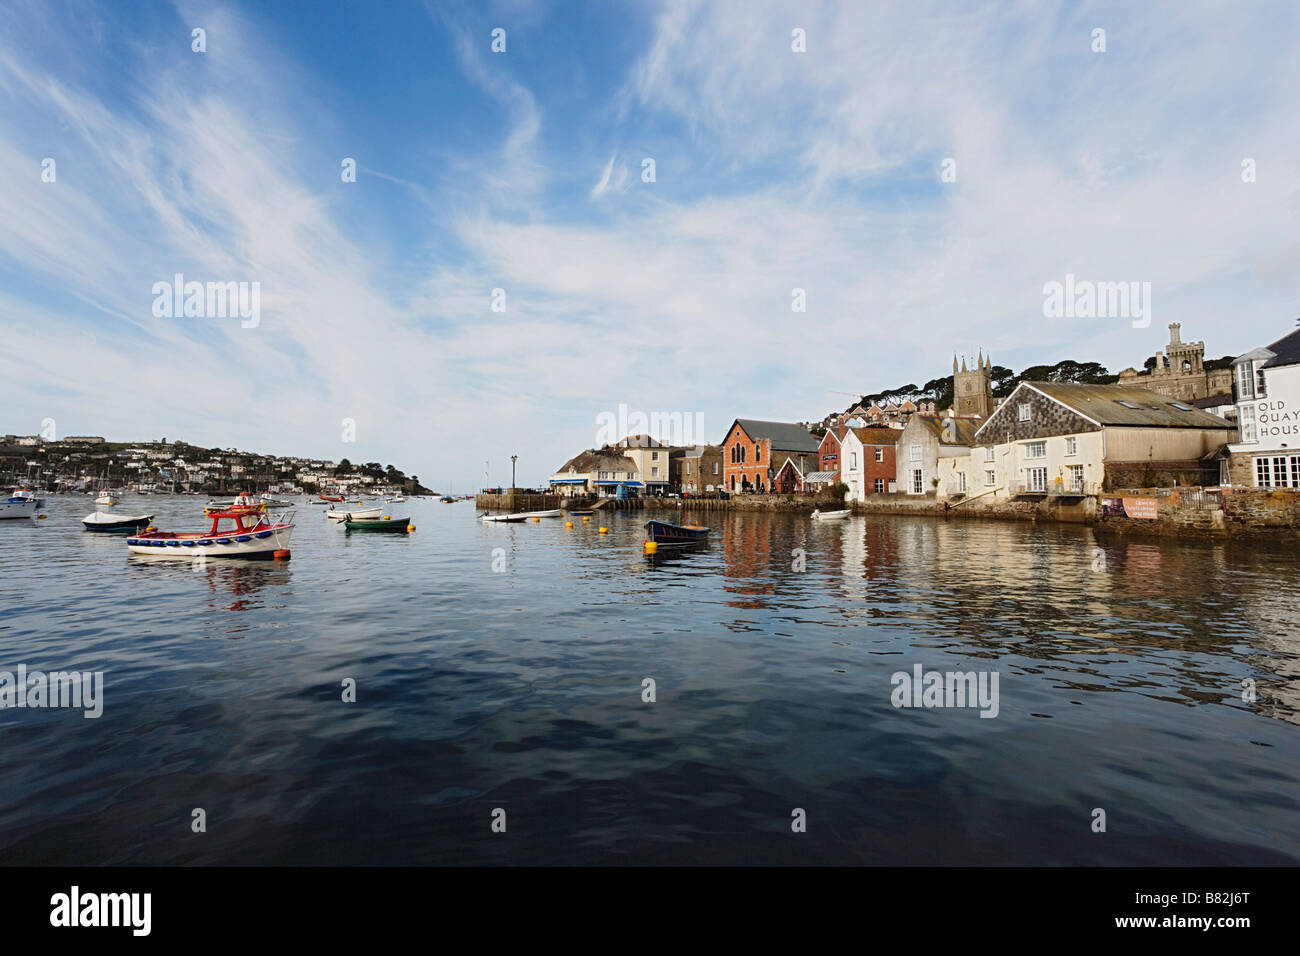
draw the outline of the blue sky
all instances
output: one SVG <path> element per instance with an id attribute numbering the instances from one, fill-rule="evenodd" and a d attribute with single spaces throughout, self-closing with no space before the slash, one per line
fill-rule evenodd
<path id="1" fill-rule="evenodd" d="M 707 438 L 718 440 L 733 417 L 815 420 L 859 393 L 945 374 L 954 352 L 985 351 L 1012 368 L 1066 358 L 1140 367 L 1176 321 L 1213 356 L 1239 353 L 1290 332 L 1300 311 L 1299 13 L 1293 4 L 896 4 L 723 2 L 102 4 L 14 1 L 0 9 L 0 432 L 34 433 L 50 417 L 59 430 L 395 463 L 435 487 L 481 485 L 486 459 L 498 484 L 518 453 L 520 482 L 535 483 L 595 439 L 599 414 L 629 408 L 703 416 Z M 1069 274 L 1096 281 L 1151 281 L 1153 322 L 1043 318 L 1043 285 Z M 261 320 L 154 317 L 152 285 L 180 271 L 188 280 L 260 282 Z M 806 289 L 807 312 L 791 312 L 791 289 Z M 357 160 L 357 182 L 341 181 L 343 158 Z M 206 30 L 206 53 L 191 51 L 193 28 Z M 506 30 L 506 52 L 491 52 L 493 28 Z M 793 29 L 806 31 L 807 53 L 791 51 Z M 956 159 L 956 183 L 939 179 L 947 157 Z M 1093 29 L 1106 29 L 1106 52 L 1091 50 Z M 506 290 L 506 312 L 490 310 L 495 288 Z M 44 158 L 56 160 L 56 181 L 41 181 Z M 1257 181 L 1241 181 L 1244 158 L 1255 160 Z M 356 421 L 356 442 L 343 442 L 342 419 Z M 655 183 L 641 181 L 644 158 L 655 159 Z"/>

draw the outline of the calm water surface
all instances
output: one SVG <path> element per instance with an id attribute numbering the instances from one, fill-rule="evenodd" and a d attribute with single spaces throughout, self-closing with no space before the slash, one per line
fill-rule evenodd
<path id="1" fill-rule="evenodd" d="M 643 514 L 625 512 L 568 531 L 555 518 L 528 525 L 483 525 L 470 503 L 410 502 L 414 536 L 346 535 L 311 506 L 300 507 L 291 563 L 191 565 L 128 557 L 122 538 L 81 532 L 88 498 L 50 497 L 45 522 L 0 522 L 0 668 L 103 670 L 104 716 L 92 721 L 71 710 L 0 709 L 0 861 L 43 864 L 582 863 L 1113 864 L 1263 864 L 1300 862 L 1300 587 L 1295 546 L 1260 541 L 1219 543 L 1102 537 L 1085 528 L 873 516 L 825 526 L 787 515 L 700 513 L 715 528 L 708 550 L 650 561 L 641 552 Z M 1001 711 L 991 720 L 972 709 L 896 709 L 891 703 L 892 673 L 924 669 L 997 672 Z M 201 498 L 126 498 L 117 511 L 153 510 L 162 529 L 202 527 Z M 192 809 L 206 810 L 207 833 L 191 832 Z M 807 833 L 790 831 L 794 807 L 807 812 Z M 494 808 L 506 810 L 507 833 L 490 831 Z M 1093 808 L 1106 810 L 1106 833 L 1092 833 Z M 357 681 L 357 702 L 341 701 L 343 679 Z M 641 701 L 644 678 L 656 681 L 656 702 Z M 1258 700 L 1243 702 L 1242 680 L 1253 680 Z"/>

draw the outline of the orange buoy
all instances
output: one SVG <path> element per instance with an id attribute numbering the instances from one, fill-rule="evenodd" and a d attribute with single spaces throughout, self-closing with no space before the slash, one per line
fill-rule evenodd
<path id="1" fill-rule="evenodd" d="M 287 549 L 278 549 L 273 552 L 273 560 L 289 560 L 291 557 L 291 552 Z"/>

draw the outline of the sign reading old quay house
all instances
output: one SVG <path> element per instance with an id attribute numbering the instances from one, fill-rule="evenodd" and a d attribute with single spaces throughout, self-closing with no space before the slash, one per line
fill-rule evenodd
<path id="1" fill-rule="evenodd" d="M 1230 445 L 1229 478 L 1231 484 L 1267 488 L 1300 488 L 1300 331 L 1296 331 L 1266 347 L 1253 349 L 1234 360 L 1234 390 L 1238 415 L 1239 439 Z"/>

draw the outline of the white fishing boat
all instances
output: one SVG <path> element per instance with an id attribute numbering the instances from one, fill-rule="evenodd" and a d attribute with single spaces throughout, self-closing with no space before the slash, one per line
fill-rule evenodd
<path id="1" fill-rule="evenodd" d="M 209 512 L 212 523 L 209 532 L 148 532 L 126 538 L 126 543 L 132 553 L 157 557 L 192 559 L 199 557 L 210 558 L 281 559 L 290 557 L 289 545 L 293 527 L 293 513 L 288 513 L 272 521 L 261 507 L 241 507 Z"/>
<path id="2" fill-rule="evenodd" d="M 114 506 L 118 503 L 118 499 L 113 493 L 108 490 L 102 490 L 95 499 L 95 506 L 105 506 L 110 507 Z"/>
<path id="3" fill-rule="evenodd" d="M 815 520 L 829 521 L 842 520 L 847 519 L 851 514 L 851 510 L 843 510 L 823 512 L 819 510 L 814 510 L 811 517 Z"/>
<path id="4" fill-rule="evenodd" d="M 383 506 L 365 507 L 353 507 L 333 505 L 324 513 L 328 519 L 336 521 L 379 519 L 383 513 Z"/>
<path id="5" fill-rule="evenodd" d="M 34 500 L 38 509 L 45 506 L 45 499 L 38 496 L 31 490 L 27 488 L 18 488 L 13 493 L 10 499 Z"/>
<path id="6" fill-rule="evenodd" d="M 0 501 L 0 519 L 19 519 L 30 518 L 34 516 L 38 507 L 38 501 L 35 497 L 11 496 L 5 501 Z"/>

